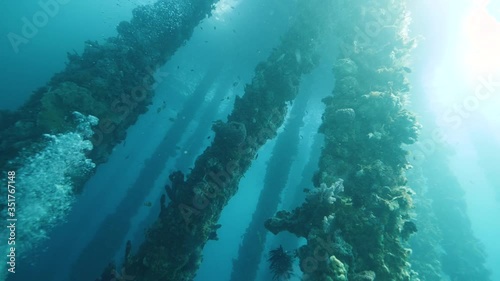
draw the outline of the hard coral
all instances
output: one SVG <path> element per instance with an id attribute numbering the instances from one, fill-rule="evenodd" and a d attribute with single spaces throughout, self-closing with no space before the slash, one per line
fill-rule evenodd
<path id="1" fill-rule="evenodd" d="M 71 113 L 77 110 L 84 114 L 90 114 L 96 116 L 102 116 L 108 109 L 104 105 L 93 98 L 90 91 L 71 82 L 60 83 L 56 88 L 50 88 L 44 95 L 41 100 L 41 105 L 42 107 L 38 116 L 37 125 L 40 126 L 49 132 L 58 133 L 63 132 L 70 128 L 71 128 Z"/>

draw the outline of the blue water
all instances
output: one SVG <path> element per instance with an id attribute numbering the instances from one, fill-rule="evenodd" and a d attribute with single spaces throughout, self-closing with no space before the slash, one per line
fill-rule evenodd
<path id="1" fill-rule="evenodd" d="M 251 81 L 255 66 L 266 58 L 287 28 L 294 10 L 293 6 L 279 1 L 234 1 L 227 4 L 232 7 L 203 21 L 195 30 L 192 37 L 156 74 L 162 80 L 156 87 L 153 103 L 134 125 L 128 129 L 126 139 L 115 147 L 107 162 L 99 166 L 76 200 L 64 223 L 58 225 L 49 233 L 50 239 L 42 243 L 19 267 L 15 277 L 8 280 L 44 280 L 59 281 L 68 280 L 74 269 L 86 269 L 82 274 L 86 280 L 94 280 L 112 258 L 119 263 L 122 258 L 127 240 L 132 240 L 134 249 L 141 243 L 145 229 L 156 219 L 159 211 L 158 203 L 169 174 L 176 170 L 188 171 L 199 154 L 210 144 L 213 133 L 210 128 L 213 121 L 224 118 L 232 111 L 234 96 L 244 94 L 244 85 Z M 16 109 L 24 103 L 35 89 L 45 84 L 53 75 L 64 68 L 67 52 L 82 53 L 85 39 L 101 40 L 116 34 L 115 28 L 120 21 L 130 19 L 133 7 L 155 1 L 81 1 L 71 0 L 43 25 L 27 43 L 13 47 L 7 36 L 10 32 L 21 33 L 24 17 L 30 18 L 42 8 L 35 2 L 0 2 L 0 35 L 0 109 Z M 462 211 L 472 220 L 471 227 L 476 237 L 484 244 L 488 256 L 487 265 L 493 274 L 491 280 L 500 280 L 500 249 L 496 240 L 500 235 L 500 223 L 497 218 L 500 210 L 500 190 L 477 163 L 481 161 L 470 132 L 464 128 L 464 132 L 457 133 L 452 144 L 456 152 L 452 168 L 466 192 L 467 209 Z M 267 162 L 276 142 L 270 141 L 264 146 L 241 182 L 239 191 L 225 208 L 220 220 L 222 227 L 218 232 L 219 241 L 209 241 L 204 250 L 204 258 L 195 281 L 230 279 L 232 260 L 237 258 L 239 245 L 255 209 L 267 167 Z M 313 138 L 320 123 L 323 109 L 321 98 L 328 95 L 333 87 L 331 82 L 325 82 L 331 73 L 327 58 L 318 69 L 303 79 L 301 89 L 305 92 L 315 89 L 316 94 L 310 98 L 305 121 L 308 125 L 301 129 L 300 147 L 283 194 L 280 209 L 291 208 L 289 202 L 295 193 L 294 188 L 302 179 L 299 175 L 309 158 Z M 422 25 L 417 30 L 427 34 L 429 41 L 426 46 L 438 45 L 447 30 L 433 27 L 426 19 L 426 15 L 437 21 L 439 12 L 424 14 L 429 7 L 425 4 L 413 6 L 415 22 Z M 203 101 L 194 113 L 183 111 L 198 84 L 212 72 L 216 73 L 200 97 Z M 499 148 L 499 116 L 487 129 L 478 132 L 492 139 L 491 151 L 500 161 Z M 268 236 L 266 250 L 279 246 L 279 240 L 293 238 Z M 269 278 L 267 264 L 263 261 L 259 267 L 258 280 Z M 447 51 L 436 48 L 427 52 L 429 59 L 440 57 Z M 169 118 L 183 119 L 190 114 L 184 127 L 176 128 Z M 150 184 L 149 189 L 132 193 L 133 188 L 141 185 L 141 177 Z M 172 152 L 166 157 L 154 155 L 165 151 Z M 208 111 L 213 112 L 209 117 L 203 114 Z M 156 167 L 148 171 L 148 165 Z M 110 232 L 98 232 L 104 228 Z M 87 247 L 95 250 L 88 253 Z M 291 280 L 300 280 L 298 275 Z"/>

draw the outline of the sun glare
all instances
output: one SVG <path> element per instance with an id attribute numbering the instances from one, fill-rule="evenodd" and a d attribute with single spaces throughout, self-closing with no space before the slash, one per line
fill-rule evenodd
<path id="1" fill-rule="evenodd" d="M 217 3 L 213 12 L 213 17 L 218 21 L 224 21 L 224 19 L 225 15 L 231 12 L 240 2 L 240 0 L 222 0 Z"/>
<path id="2" fill-rule="evenodd" d="M 466 123 L 475 126 L 480 122 L 500 123 L 500 115 L 497 111 L 500 107 L 500 22 L 487 10 L 491 0 L 469 0 L 464 7 L 455 6 L 457 12 L 453 16 L 459 17 L 451 20 L 460 24 L 452 25 L 448 31 L 450 35 L 450 41 L 438 47 L 445 48 L 441 59 L 434 66 L 431 85 L 432 95 L 431 106 L 443 120 L 449 120 L 448 125 L 453 124 L 457 127 Z"/>
<path id="3" fill-rule="evenodd" d="M 500 22 L 487 10 L 491 0 L 474 0 L 463 22 L 463 39 L 465 44 L 464 55 L 465 64 L 468 68 L 469 74 L 474 76 L 487 74 L 497 72 L 500 68 Z"/>

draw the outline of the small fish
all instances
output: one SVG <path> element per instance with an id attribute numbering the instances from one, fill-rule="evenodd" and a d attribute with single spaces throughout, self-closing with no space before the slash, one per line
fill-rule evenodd
<path id="1" fill-rule="evenodd" d="M 254 158 L 254 160 L 258 158 L 259 154 L 257 153 Z"/>
<path id="2" fill-rule="evenodd" d="M 208 136 L 207 139 L 210 139 L 211 137 L 212 136 Z"/>
<path id="3" fill-rule="evenodd" d="M 160 113 L 162 109 L 160 106 L 157 110 L 157 113 Z"/>
<path id="4" fill-rule="evenodd" d="M 403 70 L 408 73 L 411 73 L 413 71 L 408 67 L 402 67 Z"/>
<path id="5" fill-rule="evenodd" d="M 237 87 L 239 84 L 239 82 L 237 81 L 233 83 L 233 87 Z"/>
<path id="6" fill-rule="evenodd" d="M 152 205 L 152 202 L 148 201 L 144 203 L 144 206 L 149 207 L 153 206 Z"/>
<path id="7" fill-rule="evenodd" d="M 172 122 L 175 122 L 177 120 L 174 118 L 170 117 L 168 120 Z"/>
<path id="8" fill-rule="evenodd" d="M 213 30 L 216 30 L 216 26 L 212 27 L 215 29 Z"/>

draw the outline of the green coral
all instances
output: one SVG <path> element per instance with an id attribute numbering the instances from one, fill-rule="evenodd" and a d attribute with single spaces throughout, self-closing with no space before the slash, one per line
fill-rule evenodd
<path id="1" fill-rule="evenodd" d="M 320 199 L 314 205 L 310 200 L 286 216 L 286 220 L 277 226 L 270 224 L 265 225 L 275 232 L 285 229 L 293 233 L 303 233 L 309 243 L 300 249 L 301 260 L 313 256 L 316 248 L 324 248 L 329 253 L 328 267 L 319 261 L 315 271 L 304 274 L 310 280 L 372 280 L 376 275 L 379 280 L 415 281 L 409 260 L 410 251 L 406 247 L 406 241 L 416 230 L 416 226 L 410 219 L 413 206 L 412 197 L 414 193 L 407 185 L 405 173 L 410 166 L 406 158 L 407 153 L 401 145 L 416 142 L 420 127 L 413 114 L 404 109 L 409 87 L 404 71 L 406 64 L 394 55 L 400 48 L 411 49 L 397 34 L 407 25 L 403 18 L 391 18 L 389 23 L 399 28 L 383 31 L 379 36 L 372 36 L 361 46 L 357 40 L 359 33 L 353 26 L 364 26 L 374 17 L 380 16 L 380 11 L 392 7 L 398 15 L 405 15 L 405 5 L 387 1 L 366 2 L 348 1 L 337 25 L 343 34 L 344 45 L 351 49 L 340 55 L 333 66 L 336 82 L 332 96 L 324 99 L 326 106 L 320 131 L 326 137 L 319 163 L 319 169 L 313 180 L 317 190 L 324 184 L 329 185 L 340 177 L 344 180 L 345 191 L 338 195 L 335 204 L 326 212 L 319 213 Z M 349 246 L 349 251 L 337 251 L 336 246 L 341 245 L 340 238 Z M 269 222 L 280 222 L 277 217 Z M 296 230 L 302 224 L 302 229 Z"/>
<path id="2" fill-rule="evenodd" d="M 95 116 L 103 116 L 107 109 L 105 105 L 95 99 L 90 91 L 71 82 L 65 82 L 57 85 L 55 88 L 50 88 L 47 92 L 46 91 L 41 99 L 41 109 L 38 115 L 37 125 L 46 131 L 53 132 L 63 132 L 71 128 L 72 122 L 72 118 L 70 118 L 73 111 L 78 111 L 85 115 L 89 114 Z"/>
<path id="3" fill-rule="evenodd" d="M 348 271 L 345 264 L 343 263 L 333 255 L 329 257 L 331 269 L 333 270 L 333 276 L 332 280 L 337 281 L 347 281 L 347 275 Z"/>

